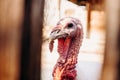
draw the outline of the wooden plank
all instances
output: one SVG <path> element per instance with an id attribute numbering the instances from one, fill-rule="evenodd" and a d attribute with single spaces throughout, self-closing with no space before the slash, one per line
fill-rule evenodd
<path id="1" fill-rule="evenodd" d="M 87 38 L 90 38 L 90 33 L 91 27 L 90 23 L 91 19 L 91 3 L 86 3 L 87 11 Z"/>
<path id="2" fill-rule="evenodd" d="M 20 69 L 19 71 L 20 61 L 20 47 L 21 31 L 21 27 L 23 12 L 23 0 L 0 0 L 0 80 L 17 80 L 19 79 L 19 75 Z"/>
<path id="3" fill-rule="evenodd" d="M 42 38 L 42 34 L 43 20 L 44 16 L 43 18 L 44 6 L 44 0 L 25 0 L 25 5 L 24 20 L 22 30 L 23 31 L 22 34 L 22 44 L 21 49 L 22 47 L 21 56 L 22 54 L 21 59 L 21 78 L 19 79 L 24 80 L 40 80 L 40 68 L 41 60 L 40 62 L 41 54 L 41 50 Z"/>
<path id="4" fill-rule="evenodd" d="M 120 14 L 119 10 L 120 12 L 120 8 L 119 4 L 120 6 L 120 1 L 118 0 L 113 0 L 115 1 L 111 0 L 106 0 L 106 28 L 107 26 L 106 31 L 107 31 L 106 40 L 105 56 L 104 64 L 103 69 L 102 76 L 102 80 L 120 80 L 116 78 L 118 77 L 116 76 L 120 75 L 119 73 L 118 75 L 118 69 L 119 71 L 118 64 L 119 60 L 120 56 L 119 57 L 120 53 L 120 46 L 118 46 L 119 42 L 120 34 L 119 36 L 120 32 Z"/>

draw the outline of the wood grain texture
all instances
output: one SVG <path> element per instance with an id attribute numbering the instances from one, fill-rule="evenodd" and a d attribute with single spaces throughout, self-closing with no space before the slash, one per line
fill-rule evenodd
<path id="1" fill-rule="evenodd" d="M 23 0 L 0 0 L 0 80 L 18 80 L 19 78 L 19 72 L 20 64 L 19 66 L 20 60 L 20 45 L 21 31 L 21 27 L 23 12 Z"/>
<path id="2" fill-rule="evenodd" d="M 41 53 L 41 49 L 42 39 L 42 35 L 43 19 L 44 4 L 44 0 L 25 0 L 25 4 L 24 17 L 22 31 L 22 39 L 21 43 L 22 41 L 21 50 L 21 70 L 20 79 L 23 80 L 40 80 L 40 69 L 41 61 L 40 63 Z"/>
<path id="3" fill-rule="evenodd" d="M 120 22 L 120 8 L 119 4 L 120 6 L 120 1 L 118 0 L 113 1 L 111 0 L 106 0 L 106 5 L 105 3 L 106 9 L 106 27 L 107 25 L 106 30 L 106 35 L 107 33 L 106 38 L 106 42 L 105 53 L 105 57 L 103 69 L 102 80 L 117 80 L 118 74 L 119 76 L 118 72 L 118 68 L 119 54 L 120 54 L 119 49 L 119 45 L 118 47 L 119 41 L 118 42 L 119 37 L 118 34 L 119 36 Z M 113 14 L 114 12 L 114 16 Z"/>

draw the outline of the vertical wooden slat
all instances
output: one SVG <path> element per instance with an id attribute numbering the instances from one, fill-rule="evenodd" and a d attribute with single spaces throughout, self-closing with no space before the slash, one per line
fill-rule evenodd
<path id="1" fill-rule="evenodd" d="M 118 41 L 119 43 L 118 38 L 120 37 L 118 37 L 120 26 L 120 0 L 113 0 L 115 1 L 111 0 L 106 0 L 106 18 L 107 16 L 106 23 L 106 28 L 107 26 L 106 30 L 107 28 L 106 32 L 107 30 L 106 41 L 105 56 L 104 66 L 103 67 L 102 80 L 117 80 L 118 68 L 118 61 L 120 57 L 119 56 L 120 52 L 119 51 Z"/>
<path id="2" fill-rule="evenodd" d="M 41 52 L 42 36 L 43 19 L 44 4 L 44 0 L 25 0 L 25 7 L 24 20 L 23 25 L 22 40 L 22 44 L 21 48 L 22 48 L 21 56 L 22 54 L 21 59 L 22 57 L 21 62 L 21 78 L 19 79 L 24 80 L 40 80 L 40 65 L 41 61 L 40 63 Z"/>
<path id="3" fill-rule="evenodd" d="M 43 26 L 44 14 L 44 0 L 33 0 L 32 3 L 32 26 L 31 30 L 32 28 L 31 33 L 32 33 L 31 36 L 32 34 L 31 41 L 32 39 L 31 44 L 31 49 L 30 47 L 31 51 L 31 58 L 29 58 L 33 61 L 30 61 L 31 63 L 30 67 L 31 65 L 31 68 L 30 68 L 32 75 L 31 73 L 32 78 L 29 80 L 40 80 L 41 75 L 40 77 L 41 71 L 41 54 L 42 40 L 42 30 Z M 34 55 L 34 59 L 33 57 Z"/>
<path id="4" fill-rule="evenodd" d="M 118 61 L 117 70 L 118 68 L 117 80 L 120 80 L 120 20 L 119 22 L 119 29 L 118 40 L 117 39 L 118 43 L 118 49 L 119 53 L 118 57 Z M 120 15 L 120 14 L 119 13 L 119 15 Z"/>
<path id="5" fill-rule="evenodd" d="M 29 69 L 29 68 L 30 64 L 29 66 L 30 62 L 29 63 L 30 59 L 30 46 L 31 34 L 31 30 L 30 32 L 31 28 L 31 20 L 30 22 L 31 18 L 30 19 L 31 15 L 31 0 L 25 0 L 24 7 L 24 17 L 22 29 L 22 33 L 21 46 L 21 69 L 20 80 L 29 80 L 29 75 L 30 77 L 29 72 L 30 74 Z"/>
<path id="6" fill-rule="evenodd" d="M 86 34 L 87 38 L 90 38 L 90 31 L 91 27 L 90 23 L 91 19 L 91 3 L 87 2 L 89 3 L 86 3 L 87 11 L 87 36 Z"/>
<path id="7" fill-rule="evenodd" d="M 19 79 L 19 75 L 20 53 L 20 45 L 21 31 L 21 27 L 23 12 L 23 0 L 0 0 L 0 80 L 17 80 Z"/>

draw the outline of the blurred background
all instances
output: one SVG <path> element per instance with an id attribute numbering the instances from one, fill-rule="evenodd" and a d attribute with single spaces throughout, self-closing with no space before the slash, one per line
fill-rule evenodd
<path id="1" fill-rule="evenodd" d="M 79 53 L 77 67 L 76 66 L 78 77 L 77 75 L 77 80 L 120 80 L 120 76 L 119 78 L 120 72 L 120 41 L 120 1 L 118 0 L 63 0 L 0 0 L 0 80 L 53 80 L 52 77 L 52 71 L 58 57 L 56 40 L 55 45 L 52 53 L 50 53 L 49 48 L 49 40 L 48 42 L 49 35 L 51 30 L 61 18 L 65 17 L 69 17 L 69 16 L 77 18 L 80 20 L 83 26 L 84 33 L 84 37 L 82 45 Z"/>

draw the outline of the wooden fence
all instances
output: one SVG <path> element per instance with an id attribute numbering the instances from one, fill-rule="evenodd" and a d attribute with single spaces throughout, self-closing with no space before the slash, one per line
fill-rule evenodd
<path id="1" fill-rule="evenodd" d="M 40 80 L 41 66 L 41 54 L 42 36 L 42 31 L 44 15 L 44 0 L 0 0 L 0 80 Z M 103 67 L 103 71 L 101 76 L 101 80 L 120 80 L 119 76 L 120 74 L 120 27 L 120 1 L 118 0 L 106 0 L 105 4 L 106 8 L 106 16 L 107 14 L 106 23 L 106 27 L 107 25 L 106 32 L 106 38 L 105 59 Z"/>

